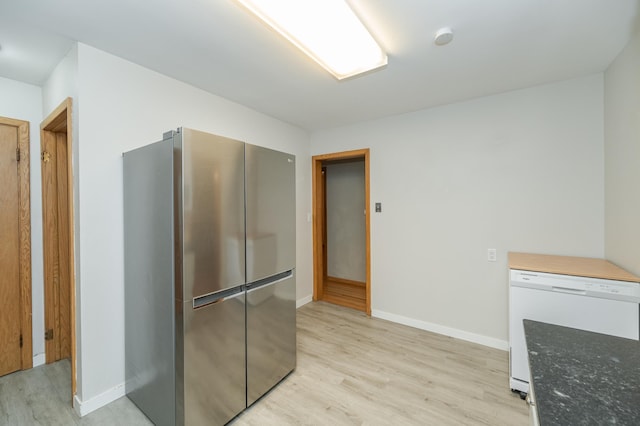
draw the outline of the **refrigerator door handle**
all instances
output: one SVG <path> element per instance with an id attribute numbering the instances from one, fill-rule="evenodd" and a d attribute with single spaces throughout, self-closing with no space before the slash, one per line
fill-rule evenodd
<path id="1" fill-rule="evenodd" d="M 247 293 L 250 293 L 258 289 L 273 285 L 288 279 L 293 276 L 293 270 L 288 270 L 288 271 L 273 275 L 269 277 L 255 281 L 246 285 Z"/>
<path id="2" fill-rule="evenodd" d="M 244 286 L 239 286 L 234 288 L 233 288 L 197 297 L 193 298 L 193 309 L 197 309 L 200 308 L 232 299 L 236 298 L 244 294 Z"/>

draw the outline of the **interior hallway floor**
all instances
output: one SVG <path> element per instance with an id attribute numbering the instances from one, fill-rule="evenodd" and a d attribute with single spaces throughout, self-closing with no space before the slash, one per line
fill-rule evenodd
<path id="1" fill-rule="evenodd" d="M 365 312 L 366 312 L 366 284 L 353 281 L 334 279 L 326 276 L 323 281 L 324 285 L 322 300 L 331 303 Z"/>
<path id="2" fill-rule="evenodd" d="M 137 408 L 128 398 L 121 398 L 81 418 L 77 416 L 71 405 L 71 382 L 70 361 L 66 359 L 50 364 L 41 366 L 0 377 L 0 426 L 46 426 L 99 425 L 103 426 L 112 425 L 135 426 L 152 424 Z"/>
<path id="3" fill-rule="evenodd" d="M 321 302 L 307 304 L 297 311 L 298 362 L 296 370 L 277 387 L 232 422 L 232 426 L 259 425 L 522 425 L 528 425 L 528 409 L 526 403 L 508 389 L 508 356 L 506 352 L 366 316 L 361 312 Z M 0 425 L 150 425 L 149 421 L 126 396 L 79 419 L 70 405 L 70 366 L 68 360 L 0 377 Z"/>

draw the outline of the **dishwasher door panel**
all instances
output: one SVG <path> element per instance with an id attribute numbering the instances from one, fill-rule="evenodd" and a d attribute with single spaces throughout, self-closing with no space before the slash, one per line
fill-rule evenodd
<path id="1" fill-rule="evenodd" d="M 293 370 L 296 364 L 296 299 L 295 272 L 291 270 L 291 275 L 285 278 L 247 291 L 247 406 L 251 405 Z"/>
<path id="2" fill-rule="evenodd" d="M 184 321 L 184 381 L 183 400 L 185 425 L 202 425 L 225 424 L 246 408 L 245 335 L 245 295 L 243 287 L 230 290 L 237 292 L 217 301 L 212 298 L 209 303 L 197 308 L 192 307 L 197 301 L 183 303 Z"/>
<path id="3" fill-rule="evenodd" d="M 510 374 L 511 378 L 516 379 L 515 386 L 512 379 L 511 388 L 527 392 L 530 379 L 528 359 L 523 323 L 523 319 L 527 319 L 589 331 L 638 340 L 639 334 L 639 308 L 637 303 L 549 291 L 521 287 L 510 285 Z"/>

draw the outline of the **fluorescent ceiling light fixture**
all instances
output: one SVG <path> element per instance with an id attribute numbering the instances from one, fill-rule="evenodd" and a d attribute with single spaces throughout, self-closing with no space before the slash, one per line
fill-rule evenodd
<path id="1" fill-rule="evenodd" d="M 347 3 L 343 0 L 236 0 L 295 45 L 338 79 L 343 79 L 375 69 L 387 64 L 387 56 Z"/>

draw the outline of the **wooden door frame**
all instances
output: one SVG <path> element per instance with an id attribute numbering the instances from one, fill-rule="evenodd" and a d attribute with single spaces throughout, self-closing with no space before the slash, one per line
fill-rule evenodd
<path id="1" fill-rule="evenodd" d="M 0 124 L 17 128 L 19 156 L 18 167 L 18 183 L 19 189 L 18 201 L 19 263 L 20 309 L 20 330 L 22 338 L 21 357 L 21 370 L 32 368 L 33 364 L 32 325 L 32 285 L 31 252 L 31 238 L 30 187 L 30 144 L 29 121 L 0 117 Z"/>
<path id="2" fill-rule="evenodd" d="M 324 255 L 322 244 L 325 230 L 324 217 L 326 190 L 322 173 L 322 163 L 326 161 L 345 160 L 363 158 L 365 163 L 365 225 L 366 241 L 365 245 L 366 269 L 366 314 L 371 316 L 371 289 L 370 266 L 370 180 L 370 149 L 362 149 L 312 156 L 312 186 L 313 220 L 313 275 L 314 279 L 313 296 L 314 301 L 321 300 L 323 296 Z"/>
<path id="3" fill-rule="evenodd" d="M 69 271 L 70 323 L 71 365 L 71 378 L 72 400 L 76 393 L 76 336 L 75 313 L 76 309 L 75 292 L 75 260 L 74 217 L 73 163 L 72 98 L 67 98 L 43 120 L 40 126 L 41 140 L 41 153 L 43 142 L 48 133 L 56 133 L 65 128 L 66 128 L 66 151 L 67 171 L 66 175 L 67 195 L 68 223 L 68 235 L 69 263 L 67 266 Z M 43 225 L 43 242 L 46 230 Z M 45 213 L 43 208 L 43 222 L 45 219 Z M 48 302 L 45 297 L 45 304 Z"/>

